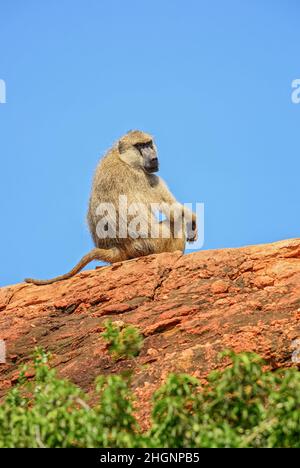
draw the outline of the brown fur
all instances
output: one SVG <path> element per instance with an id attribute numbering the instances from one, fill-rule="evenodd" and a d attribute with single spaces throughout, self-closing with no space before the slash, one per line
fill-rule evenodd
<path id="1" fill-rule="evenodd" d="M 175 213 L 164 213 L 170 218 L 171 222 L 167 220 L 159 223 L 159 229 L 169 234 L 167 238 L 152 238 L 148 236 L 135 239 L 131 237 L 123 238 L 99 238 L 96 232 L 97 223 L 100 217 L 96 215 L 96 210 L 100 203 L 110 203 L 115 206 L 118 220 L 124 214 L 118 212 L 119 200 L 119 195 L 127 195 L 128 206 L 132 203 L 142 203 L 148 206 L 150 203 L 165 203 L 169 205 L 176 203 L 179 210 L 183 211 L 183 206 L 178 203 L 161 178 L 144 170 L 140 156 L 134 145 L 152 142 L 154 152 L 157 151 L 151 136 L 141 131 L 131 131 L 121 138 L 107 153 L 99 163 L 95 173 L 90 199 L 87 219 L 90 231 L 95 244 L 96 248 L 82 258 L 78 264 L 67 274 L 48 280 L 42 280 L 26 279 L 25 281 L 37 284 L 49 284 L 53 282 L 69 278 L 78 272 L 93 259 L 113 263 L 151 254 L 165 252 L 184 251 L 186 241 L 185 236 L 176 239 L 172 221 Z M 148 226 L 154 215 L 150 209 L 142 214 Z M 188 240 L 193 241 L 197 239 L 195 231 Z M 196 227 L 196 218 L 193 213 L 193 223 Z M 128 224 L 131 219 L 128 215 Z"/>

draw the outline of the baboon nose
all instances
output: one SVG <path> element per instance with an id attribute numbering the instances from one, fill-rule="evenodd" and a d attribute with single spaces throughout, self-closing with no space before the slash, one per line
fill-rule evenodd
<path id="1" fill-rule="evenodd" d="M 150 172 L 157 172 L 159 168 L 159 164 L 158 159 L 157 157 L 152 157 L 154 158 L 149 159 L 147 164 L 145 166 L 147 171 Z"/>

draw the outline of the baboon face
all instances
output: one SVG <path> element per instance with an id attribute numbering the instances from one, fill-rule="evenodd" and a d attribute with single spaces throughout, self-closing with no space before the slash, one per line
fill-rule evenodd
<path id="1" fill-rule="evenodd" d="M 155 147 L 152 140 L 149 141 L 144 143 L 138 143 L 134 146 L 139 152 L 142 157 L 142 165 L 145 171 L 149 173 L 153 173 L 158 171 L 159 169 L 159 164 Z"/>
<path id="2" fill-rule="evenodd" d="M 131 131 L 122 138 L 119 142 L 118 148 L 120 154 L 120 158 L 128 164 L 136 168 L 142 168 L 145 172 L 149 173 L 153 173 L 159 171 L 159 164 L 157 156 L 157 152 L 156 147 L 151 136 L 143 132 L 137 131 Z"/>

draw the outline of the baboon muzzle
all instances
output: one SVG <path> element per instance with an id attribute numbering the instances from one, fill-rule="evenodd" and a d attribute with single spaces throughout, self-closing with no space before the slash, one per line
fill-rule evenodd
<path id="1" fill-rule="evenodd" d="M 156 172 L 159 170 L 159 162 L 156 153 L 154 149 L 150 147 L 146 147 L 141 149 L 142 154 L 144 159 L 144 167 L 146 171 L 151 173 Z"/>

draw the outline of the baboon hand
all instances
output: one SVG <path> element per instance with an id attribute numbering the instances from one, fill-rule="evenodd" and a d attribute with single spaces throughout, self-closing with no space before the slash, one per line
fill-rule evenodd
<path id="1" fill-rule="evenodd" d="M 192 221 L 191 223 L 187 223 L 187 241 L 193 243 L 191 242 L 196 242 L 198 238 L 198 234 L 196 221 Z"/>

